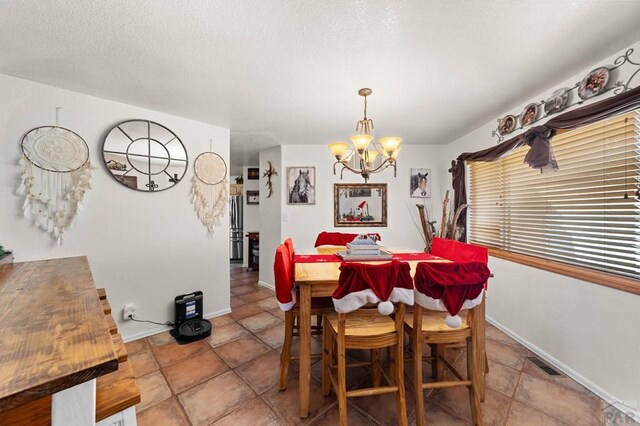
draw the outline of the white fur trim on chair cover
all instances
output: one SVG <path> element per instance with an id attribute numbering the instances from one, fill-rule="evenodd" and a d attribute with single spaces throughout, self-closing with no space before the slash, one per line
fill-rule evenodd
<path id="1" fill-rule="evenodd" d="M 448 311 L 440 299 L 435 299 L 420 292 L 414 289 L 415 304 L 416 303 L 426 309 L 438 311 Z M 484 292 L 484 289 L 475 299 L 465 300 L 461 309 L 471 309 L 481 304 Z M 445 320 L 448 326 L 452 328 L 456 328 L 460 326 L 461 322 L 461 318 L 457 315 L 454 316 L 448 315 Z"/>
<path id="2" fill-rule="evenodd" d="M 341 313 L 346 313 L 354 311 L 370 303 L 375 304 L 382 302 L 370 288 L 356 292 L 352 292 L 339 299 L 332 298 L 336 312 Z M 388 301 L 399 303 L 397 302 L 401 302 L 407 305 L 413 305 L 414 301 L 414 293 L 413 289 L 400 288 L 396 287 L 392 291 Z"/>
<path id="3" fill-rule="evenodd" d="M 291 295 L 292 299 L 290 302 L 282 303 L 278 301 L 279 308 L 283 311 L 288 311 L 292 309 L 296 303 L 297 301 L 297 291 L 296 287 L 293 287 L 291 291 Z"/>

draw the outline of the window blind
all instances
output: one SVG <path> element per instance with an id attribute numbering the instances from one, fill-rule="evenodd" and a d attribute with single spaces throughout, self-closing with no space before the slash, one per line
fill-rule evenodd
<path id="1" fill-rule="evenodd" d="M 469 238 L 472 243 L 616 274 L 640 280 L 640 203 L 636 194 L 640 187 L 640 118 L 637 110 L 614 118 L 557 135 L 551 141 L 560 170 L 543 174 L 522 164 L 527 148 L 520 149 L 494 162 L 470 162 L 469 184 Z"/>

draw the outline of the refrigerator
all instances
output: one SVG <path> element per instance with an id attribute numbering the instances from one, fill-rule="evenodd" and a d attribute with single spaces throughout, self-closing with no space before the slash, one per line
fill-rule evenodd
<path id="1" fill-rule="evenodd" d="M 230 227 L 230 260 L 241 260 L 243 257 L 243 195 L 234 195 L 230 197 L 229 203 Z"/>

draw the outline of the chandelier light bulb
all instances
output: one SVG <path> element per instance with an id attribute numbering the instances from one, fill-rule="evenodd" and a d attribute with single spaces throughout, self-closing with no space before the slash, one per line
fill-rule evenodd
<path id="1" fill-rule="evenodd" d="M 398 137 L 384 137 L 379 140 L 379 141 L 383 148 L 385 152 L 386 152 L 391 156 L 396 149 L 400 144 L 402 142 L 402 138 Z"/>
<path id="2" fill-rule="evenodd" d="M 328 146 L 333 155 L 340 161 L 345 154 L 348 148 L 348 143 L 344 142 L 335 142 L 328 145 Z"/>
<path id="3" fill-rule="evenodd" d="M 373 139 L 373 136 L 365 134 L 360 134 L 349 137 L 354 145 L 355 149 L 360 153 L 364 152 L 366 150 Z"/>
<path id="4" fill-rule="evenodd" d="M 376 150 L 368 150 L 367 152 L 367 156 L 366 161 L 368 165 L 372 165 L 375 161 L 378 155 L 378 151 Z"/>

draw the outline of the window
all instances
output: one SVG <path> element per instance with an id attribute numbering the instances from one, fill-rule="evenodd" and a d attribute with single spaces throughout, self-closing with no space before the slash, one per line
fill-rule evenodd
<path id="1" fill-rule="evenodd" d="M 560 170 L 542 174 L 522 163 L 528 148 L 522 148 L 495 162 L 476 162 L 470 164 L 469 241 L 502 251 L 541 258 L 635 279 L 640 279 L 640 203 L 638 199 L 640 184 L 640 145 L 639 141 L 640 117 L 637 111 L 557 135 L 551 141 Z"/>

